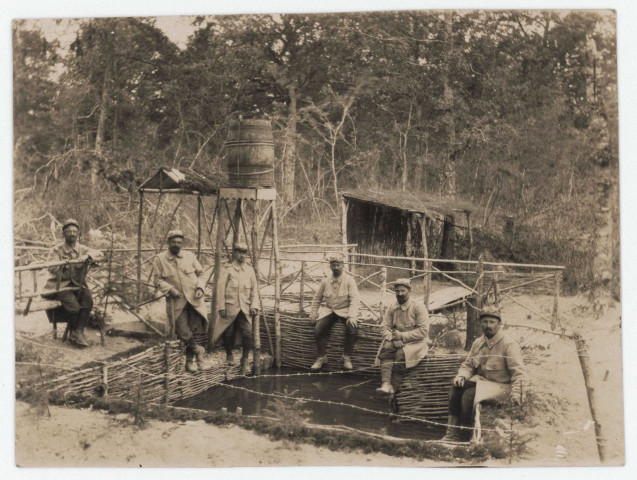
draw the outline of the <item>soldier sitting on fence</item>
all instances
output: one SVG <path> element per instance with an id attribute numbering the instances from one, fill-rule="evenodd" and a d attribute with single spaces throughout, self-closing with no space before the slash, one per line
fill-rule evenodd
<path id="1" fill-rule="evenodd" d="M 84 335 L 84 329 L 88 323 L 90 313 L 93 307 L 93 301 L 91 293 L 86 283 L 86 274 L 90 262 L 101 260 L 104 255 L 99 251 L 90 249 L 79 243 L 80 226 L 76 220 L 68 219 L 62 226 L 64 242 L 57 245 L 50 251 L 47 261 L 76 260 L 84 260 L 85 264 L 65 265 L 52 267 L 48 269 L 52 275 L 48 280 L 44 288 L 45 291 L 54 291 L 49 294 L 43 295 L 44 298 L 60 300 L 62 306 L 47 311 L 47 316 L 51 322 L 68 322 L 68 339 L 70 343 L 78 347 L 88 347 L 89 345 Z M 74 287 L 78 290 L 72 290 L 58 291 Z"/>
<path id="2" fill-rule="evenodd" d="M 501 312 L 494 306 L 485 306 L 480 313 L 480 321 L 483 335 L 475 340 L 466 359 L 461 366 L 451 388 L 449 398 L 449 414 L 447 431 L 442 441 L 469 441 L 473 431 L 473 414 L 476 401 L 493 400 L 503 400 L 508 397 L 514 405 L 522 406 L 528 386 L 528 380 L 518 343 L 507 337 L 501 329 Z"/>
<path id="3" fill-rule="evenodd" d="M 312 301 L 310 317 L 310 321 L 315 323 L 315 336 L 318 353 L 318 357 L 310 370 L 320 370 L 328 361 L 326 349 L 332 326 L 337 322 L 344 322 L 346 331 L 345 338 L 343 361 L 343 368 L 350 371 L 353 367 L 351 360 L 357 333 L 357 326 L 359 307 L 359 293 L 355 280 L 349 275 L 343 271 L 343 258 L 339 255 L 334 255 L 329 258 L 329 262 L 332 275 L 323 279 Z"/>
<path id="4" fill-rule="evenodd" d="M 167 251 L 163 251 L 155 257 L 153 268 L 155 283 L 161 292 L 166 295 L 167 314 L 170 324 L 170 329 L 186 346 L 186 362 L 185 367 L 188 372 L 194 373 L 203 366 L 205 349 L 195 341 L 193 334 L 204 333 L 207 329 L 207 311 L 204 301 L 204 288 L 206 280 L 202 266 L 192 252 L 181 250 L 184 237 L 182 230 L 173 230 L 168 233 L 167 240 L 169 246 Z"/>
<path id="5" fill-rule="evenodd" d="M 411 283 L 409 279 L 403 278 L 393 282 L 397 302 L 387 309 L 381 327 L 382 341 L 376 359 L 376 365 L 380 364 L 381 370 L 381 387 L 376 390 L 392 396 L 401 384 L 407 369 L 414 367 L 427 353 L 431 343 L 428 337 L 429 324 L 429 317 L 425 305 L 410 298 L 411 288 Z"/>

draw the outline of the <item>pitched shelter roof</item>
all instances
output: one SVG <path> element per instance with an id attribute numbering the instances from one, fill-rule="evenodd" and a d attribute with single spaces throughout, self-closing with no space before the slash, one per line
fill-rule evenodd
<path id="1" fill-rule="evenodd" d="M 160 167 L 158 171 L 139 186 L 138 190 L 142 192 L 148 191 L 160 193 L 199 193 L 203 195 L 216 195 L 225 178 L 223 175 L 218 175 L 212 176 L 187 168 L 176 168 Z"/>
<path id="2" fill-rule="evenodd" d="M 452 198 L 445 198 L 434 195 L 422 193 L 416 193 L 404 191 L 390 191 L 350 190 L 342 193 L 343 197 L 365 203 L 395 208 L 406 211 L 430 215 L 434 214 L 445 215 L 450 215 L 460 212 L 469 213 L 475 210 L 474 206 L 468 202 Z"/>

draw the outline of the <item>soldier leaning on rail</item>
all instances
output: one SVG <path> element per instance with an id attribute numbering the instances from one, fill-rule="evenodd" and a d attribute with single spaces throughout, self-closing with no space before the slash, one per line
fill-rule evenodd
<path id="1" fill-rule="evenodd" d="M 397 302 L 388 308 L 381 325 L 381 335 L 383 339 L 376 358 L 376 365 L 380 364 L 381 370 L 381 387 L 376 390 L 391 395 L 396 391 L 402 382 L 407 369 L 416 366 L 420 360 L 426 356 L 431 343 L 428 338 L 429 322 L 428 311 L 424 305 L 410 298 L 411 288 L 411 283 L 409 279 L 403 278 L 393 282 Z"/>
<path id="2" fill-rule="evenodd" d="M 202 266 L 192 252 L 181 250 L 184 237 L 182 230 L 173 230 L 168 233 L 167 240 L 169 248 L 155 257 L 153 269 L 155 282 L 161 292 L 166 295 L 167 316 L 174 323 L 176 336 L 186 345 L 186 370 L 193 373 L 203 366 L 205 349 L 196 343 L 193 334 L 204 333 L 207 329 L 207 311 L 204 301 L 204 288 L 206 280 Z M 196 356 L 196 366 L 194 360 Z"/>
<path id="3" fill-rule="evenodd" d="M 467 357 L 461 366 L 451 388 L 449 398 L 449 415 L 447 431 L 442 441 L 469 441 L 472 433 L 474 406 L 481 401 L 490 400 L 505 400 L 507 396 L 514 405 L 522 406 L 528 386 L 528 380 L 518 343 L 506 335 L 501 329 L 501 313 L 496 307 L 486 306 L 481 310 L 480 319 L 483 335 L 475 340 Z"/>
<path id="4" fill-rule="evenodd" d="M 49 253 L 47 261 L 66 260 L 84 260 L 86 264 L 57 266 L 49 268 L 49 272 L 53 275 L 47 280 L 44 290 L 57 290 L 57 278 L 59 272 L 60 276 L 59 288 L 79 287 L 79 291 L 67 291 L 43 295 L 45 299 L 58 299 L 62 304 L 61 308 L 68 320 L 69 334 L 69 343 L 79 347 L 88 347 L 89 345 L 84 335 L 84 329 L 88 322 L 89 316 L 93 306 L 93 301 L 91 293 L 86 283 L 85 273 L 90 261 L 100 261 L 103 257 L 102 252 L 90 249 L 78 242 L 80 231 L 79 223 L 73 219 L 69 219 L 62 225 L 62 231 L 64 238 L 64 242 L 55 246 Z M 55 314 L 57 309 L 47 310 L 47 315 L 52 322 Z"/>
<path id="5" fill-rule="evenodd" d="M 352 370 L 351 355 L 353 351 L 357 333 L 357 326 L 359 306 L 359 293 L 355 280 L 349 275 L 343 271 L 343 258 L 339 255 L 334 255 L 329 258 L 332 275 L 323 279 L 312 301 L 310 317 L 310 321 L 315 323 L 315 337 L 318 353 L 318 357 L 310 370 L 319 370 L 327 363 L 328 359 L 326 349 L 332 326 L 338 321 L 345 323 L 345 339 L 343 361 L 343 365 L 346 370 Z M 325 306 L 321 306 L 324 301 Z"/>
<path id="6" fill-rule="evenodd" d="M 219 316 L 215 329 L 215 335 L 219 332 L 223 337 L 223 341 L 227 356 L 227 364 L 234 365 L 232 350 L 237 329 L 240 329 L 242 338 L 242 348 L 241 367 L 243 375 L 248 375 L 250 371 L 248 356 L 252 347 L 252 317 L 258 313 L 258 285 L 254 269 L 245 263 L 245 257 L 248 252 L 247 244 L 238 241 L 233 247 L 233 260 L 222 269 L 217 287 L 217 301 Z"/>

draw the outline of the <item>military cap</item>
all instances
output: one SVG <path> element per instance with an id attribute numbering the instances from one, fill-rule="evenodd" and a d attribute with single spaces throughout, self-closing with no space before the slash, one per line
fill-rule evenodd
<path id="1" fill-rule="evenodd" d="M 175 229 L 168 232 L 167 239 L 169 241 L 173 238 L 177 237 L 181 237 L 183 240 L 184 236 L 183 231 L 179 229 Z"/>
<path id="2" fill-rule="evenodd" d="M 74 219 L 67 219 L 64 223 L 62 227 L 62 231 L 68 227 L 69 226 L 76 226 L 76 228 L 80 229 L 79 223 Z"/>
<path id="3" fill-rule="evenodd" d="M 343 256 L 340 254 L 332 253 L 328 258 L 328 260 L 330 263 L 335 262 L 343 263 Z"/>
<path id="4" fill-rule="evenodd" d="M 246 243 L 242 242 L 238 242 L 233 245 L 233 250 L 242 252 L 247 253 L 248 251 L 248 247 Z"/>
<path id="5" fill-rule="evenodd" d="M 495 306 L 493 305 L 487 305 L 482 308 L 480 314 L 480 318 L 487 317 L 492 317 L 497 318 L 500 322 L 501 320 L 501 313 L 499 309 Z"/>
<path id="6" fill-rule="evenodd" d="M 404 286 L 410 289 L 411 289 L 411 280 L 407 278 L 401 278 L 399 279 L 398 279 L 393 282 L 394 286 L 394 288 L 400 285 Z"/>

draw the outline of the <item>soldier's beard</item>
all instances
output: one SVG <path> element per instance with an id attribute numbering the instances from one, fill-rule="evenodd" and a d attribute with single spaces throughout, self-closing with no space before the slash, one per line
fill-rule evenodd
<path id="1" fill-rule="evenodd" d="M 170 245 L 169 250 L 172 254 L 177 255 L 180 251 L 180 247 L 175 246 L 171 246 Z"/>

